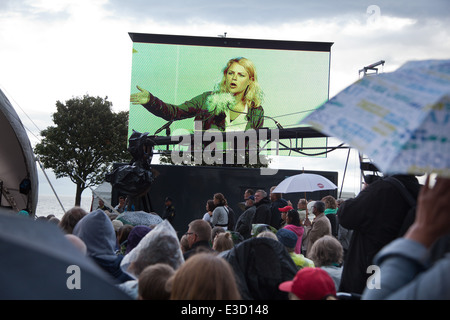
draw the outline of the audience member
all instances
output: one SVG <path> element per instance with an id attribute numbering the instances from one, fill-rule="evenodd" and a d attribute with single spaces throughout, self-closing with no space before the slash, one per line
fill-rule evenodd
<path id="1" fill-rule="evenodd" d="M 118 203 L 114 209 L 119 213 L 121 213 L 125 212 L 126 206 L 126 200 L 124 196 L 119 196 L 118 201 Z"/>
<path id="2" fill-rule="evenodd" d="M 213 227 L 211 230 L 210 246 L 213 247 L 214 242 L 216 237 L 218 234 L 226 232 L 224 228 L 220 227 Z"/>
<path id="3" fill-rule="evenodd" d="M 162 219 L 166 219 L 172 224 L 174 220 L 176 213 L 175 207 L 173 204 L 173 199 L 170 197 L 166 197 L 165 202 L 165 207 L 164 212 L 162 216 Z"/>
<path id="4" fill-rule="evenodd" d="M 186 234 L 185 234 L 181 237 L 180 242 L 180 247 L 183 254 L 184 255 L 189 249 L 188 235 Z"/>
<path id="5" fill-rule="evenodd" d="M 228 224 L 228 214 L 229 212 L 227 206 L 227 202 L 224 196 L 220 193 L 216 193 L 213 198 L 214 202 L 215 208 L 211 217 L 211 223 L 212 227 L 216 227 L 216 226 L 224 228 L 224 230 L 227 230 Z"/>
<path id="6" fill-rule="evenodd" d="M 308 254 L 308 258 L 309 258 L 313 261 L 315 266 L 324 269 L 330 276 L 333 280 L 337 289 L 339 286 L 342 273 L 343 251 L 342 247 L 339 241 L 335 238 L 328 235 L 326 235 L 316 241 Z"/>
<path id="7" fill-rule="evenodd" d="M 277 234 L 272 231 L 265 231 L 258 233 L 256 237 L 259 238 L 263 237 L 273 239 L 278 241 L 278 239 L 276 235 Z"/>
<path id="8" fill-rule="evenodd" d="M 87 255 L 92 259 L 115 280 L 120 283 L 131 280 L 131 277 L 122 271 L 120 266 L 123 256 L 119 256 L 115 254 L 116 242 L 116 237 L 114 229 L 110 219 L 104 211 L 99 208 L 83 217 L 75 226 L 72 233 L 77 236 L 86 244 L 87 250 Z"/>
<path id="9" fill-rule="evenodd" d="M 128 236 L 127 240 L 127 244 L 125 254 L 127 254 L 137 246 L 141 240 L 148 233 L 152 230 L 151 228 L 143 225 L 138 225 L 133 227 Z"/>
<path id="10" fill-rule="evenodd" d="M 174 275 L 175 271 L 170 265 L 163 263 L 158 263 L 151 265 L 147 266 L 140 274 L 138 280 L 138 300 L 169 300 L 170 296 L 170 291 L 168 291 L 167 281 Z"/>
<path id="11" fill-rule="evenodd" d="M 288 206 L 283 207 L 278 209 L 280 211 L 281 215 L 281 221 L 280 228 L 283 228 L 286 224 L 286 220 L 287 212 L 294 209 L 293 208 L 293 207 L 288 205 Z"/>
<path id="12" fill-rule="evenodd" d="M 79 249 L 82 254 L 85 255 L 87 254 L 87 249 L 86 245 L 79 237 L 72 234 L 65 234 L 65 237 L 78 249 Z"/>
<path id="13" fill-rule="evenodd" d="M 211 219 L 213 211 L 215 208 L 214 200 L 210 199 L 211 200 L 207 200 L 206 207 L 206 212 L 203 217 L 203 221 L 204 220 L 208 222 L 211 223 Z"/>
<path id="14" fill-rule="evenodd" d="M 289 203 L 284 199 L 282 198 L 282 194 L 280 193 L 274 193 L 273 191 L 276 187 L 277 186 L 273 186 L 270 190 L 270 194 L 271 208 L 270 206 L 271 214 L 271 220 L 270 225 L 277 229 L 281 227 L 282 220 L 281 215 L 279 209 L 280 208 L 286 207 Z"/>
<path id="15" fill-rule="evenodd" d="M 321 201 L 325 203 L 325 209 L 324 213 L 326 217 L 330 220 L 331 226 L 331 232 L 334 237 L 338 237 L 338 230 L 337 209 L 337 205 L 336 200 L 333 196 L 329 195 L 324 197 Z"/>
<path id="16" fill-rule="evenodd" d="M 298 211 L 293 209 L 287 212 L 286 217 L 286 224 L 283 228 L 294 232 L 298 238 L 297 241 L 294 252 L 297 254 L 301 254 L 302 243 L 302 239 L 304 232 L 304 227 L 301 225 Z"/>
<path id="17" fill-rule="evenodd" d="M 366 286 L 367 279 L 370 275 L 367 270 L 377 252 L 384 246 L 400 236 L 400 231 L 410 206 L 398 187 L 388 180 L 395 178 L 397 182 L 401 182 L 415 200 L 421 187 L 416 177 L 407 175 L 395 175 L 388 178 L 379 179 L 371 183 L 359 193 L 357 197 L 347 200 L 340 205 L 338 212 L 340 224 L 346 229 L 353 230 L 353 234 L 343 267 L 342 276 L 339 291 L 343 292 L 361 294 Z"/>
<path id="18" fill-rule="evenodd" d="M 198 253 L 187 260 L 175 273 L 173 277 L 169 280 L 171 289 L 170 300 L 237 300 L 241 299 L 238 289 L 234 272 L 226 260 L 210 253 Z"/>
<path id="19" fill-rule="evenodd" d="M 128 241 L 128 237 L 130 233 L 133 228 L 133 226 L 128 224 L 126 224 L 119 228 L 117 236 L 117 254 L 124 255 L 126 254 L 126 250 Z"/>
<path id="20" fill-rule="evenodd" d="M 83 217 L 87 215 L 87 212 L 83 209 L 80 207 L 76 206 L 70 209 L 64 214 L 59 223 L 59 227 L 67 234 L 71 234 L 72 233 L 75 226 Z"/>
<path id="21" fill-rule="evenodd" d="M 309 219 L 305 219 L 305 223 L 306 229 L 304 235 L 304 239 L 307 239 L 308 243 L 307 244 L 306 254 L 308 255 L 308 253 L 315 241 L 322 237 L 326 235 L 331 235 L 331 224 L 328 218 L 324 214 L 325 208 L 325 204 L 321 201 L 315 201 L 312 207 L 312 212 L 315 217 L 312 224 Z"/>
<path id="22" fill-rule="evenodd" d="M 372 287 L 366 286 L 361 299 L 374 300 L 386 299 L 401 300 L 450 300 L 450 277 L 448 271 L 450 267 L 450 253 L 431 264 L 430 251 L 432 245 L 450 233 L 450 216 L 449 212 L 450 202 L 450 179 L 438 177 L 433 188 L 429 187 L 429 175 L 418 197 L 415 220 L 404 236 L 391 242 L 380 251 L 372 262 L 377 265 L 382 273 L 379 277 L 374 276 L 376 283 L 371 283 Z"/>
<path id="23" fill-rule="evenodd" d="M 249 197 L 245 199 L 245 211 L 241 214 L 237 220 L 235 228 L 235 231 L 240 233 L 244 239 L 248 239 L 251 237 L 251 233 L 252 223 L 256 209 L 255 204 L 254 206 L 255 199 L 253 195 L 250 195 Z"/>
<path id="24" fill-rule="evenodd" d="M 106 214 L 110 213 L 111 212 L 112 212 L 111 208 L 107 207 L 102 199 L 99 199 L 98 201 L 98 205 L 97 209 L 101 209 L 101 210 L 105 211 Z"/>
<path id="25" fill-rule="evenodd" d="M 120 288 L 126 292 L 132 297 L 138 299 L 138 279 L 142 271 L 148 266 L 160 263 L 164 263 L 170 265 L 175 271 L 183 264 L 184 260 L 176 233 L 172 226 L 168 220 L 165 220 L 157 225 L 140 240 L 136 247 L 129 252 L 124 258 L 121 263 L 121 269 L 131 275 L 134 279 L 121 284 Z M 133 230 L 137 228 L 136 226 Z"/>
<path id="26" fill-rule="evenodd" d="M 193 255 L 201 251 L 211 251 L 213 250 L 210 245 L 210 242 L 212 230 L 210 224 L 202 219 L 197 219 L 189 223 L 189 227 L 186 233 L 189 246 L 189 250 L 184 253 L 184 259 L 187 260 Z"/>
<path id="27" fill-rule="evenodd" d="M 313 261 L 305 257 L 301 254 L 298 254 L 294 252 L 297 242 L 298 238 L 296 234 L 292 231 L 284 228 L 277 230 L 276 236 L 278 240 L 283 244 L 291 257 L 298 270 L 305 267 L 314 267 Z"/>
<path id="28" fill-rule="evenodd" d="M 279 290 L 289 293 L 290 300 L 337 300 L 336 295 L 336 289 L 333 281 L 326 271 L 320 268 L 315 268 L 307 267 L 298 271 L 293 280 L 284 282 L 279 285 Z"/>
<path id="29" fill-rule="evenodd" d="M 256 208 L 252 224 L 265 224 L 270 225 L 271 221 L 271 211 L 270 207 L 271 203 L 269 197 L 268 199 L 267 193 L 263 190 L 261 189 L 256 191 L 254 196 L 255 198 L 255 204 Z"/>
<path id="30" fill-rule="evenodd" d="M 221 252 L 229 250 L 234 247 L 234 243 L 231 237 L 231 233 L 229 232 L 224 232 L 216 235 L 216 236 L 213 243 L 213 249 L 218 252 Z"/>

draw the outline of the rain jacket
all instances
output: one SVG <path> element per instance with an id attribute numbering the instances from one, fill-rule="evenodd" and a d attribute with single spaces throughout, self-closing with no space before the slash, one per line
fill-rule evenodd
<path id="1" fill-rule="evenodd" d="M 247 239 L 234 247 L 223 257 L 231 264 L 235 273 L 239 289 L 242 299 L 247 300 L 279 300 L 288 299 L 288 295 L 277 288 L 281 282 L 292 280 L 295 277 L 297 270 L 296 266 L 284 246 L 276 240 L 264 237 Z"/>
<path id="2" fill-rule="evenodd" d="M 86 244 L 87 250 L 87 255 L 91 258 L 104 270 L 118 282 L 120 283 L 133 279 L 120 269 L 120 263 L 123 257 L 115 254 L 116 238 L 115 231 L 110 219 L 103 210 L 97 209 L 84 217 L 77 223 L 73 231 L 73 234 L 79 237 Z"/>
<path id="3" fill-rule="evenodd" d="M 298 238 L 294 251 L 297 254 L 301 254 L 302 243 L 302 239 L 304 231 L 304 227 L 302 226 L 297 226 L 292 224 L 288 224 L 283 228 L 292 231 L 296 234 Z"/>

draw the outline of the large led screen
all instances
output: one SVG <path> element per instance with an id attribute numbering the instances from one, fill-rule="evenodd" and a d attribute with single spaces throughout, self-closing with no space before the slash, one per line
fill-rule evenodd
<path id="1" fill-rule="evenodd" d="M 329 90 L 330 55 L 332 43 L 219 38 L 129 33 L 133 43 L 129 125 L 129 136 L 134 130 L 160 136 L 184 134 L 186 131 L 193 132 L 195 120 L 200 121 L 203 130 L 216 129 L 223 131 L 265 128 L 280 128 L 287 129 L 297 127 L 299 122 L 316 108 L 328 100 Z"/>

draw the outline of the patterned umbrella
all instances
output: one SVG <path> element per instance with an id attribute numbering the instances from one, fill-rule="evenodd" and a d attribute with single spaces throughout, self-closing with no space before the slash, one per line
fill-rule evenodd
<path id="1" fill-rule="evenodd" d="M 134 225 L 132 226 L 143 225 L 148 226 L 152 225 L 156 225 L 162 222 L 163 220 L 160 216 L 155 213 L 148 213 L 144 211 L 132 211 L 128 212 L 125 212 L 119 215 L 116 219 L 121 221 L 125 224 Z"/>

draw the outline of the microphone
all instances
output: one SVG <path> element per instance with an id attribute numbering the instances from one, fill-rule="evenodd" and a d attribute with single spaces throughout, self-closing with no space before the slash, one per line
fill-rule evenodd
<path id="1" fill-rule="evenodd" d="M 169 121 L 164 125 L 156 131 L 155 131 L 154 135 L 158 134 L 159 133 L 163 130 L 169 128 L 171 124 L 172 124 L 174 120 L 171 120 Z"/>

